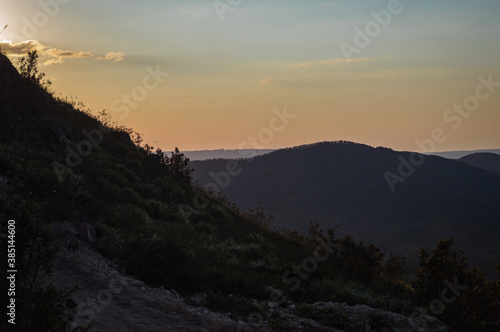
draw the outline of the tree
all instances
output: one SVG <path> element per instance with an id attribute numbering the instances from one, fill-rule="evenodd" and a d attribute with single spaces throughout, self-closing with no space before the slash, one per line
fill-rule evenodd
<path id="1" fill-rule="evenodd" d="M 180 152 L 176 146 L 174 153 L 173 151 L 170 158 L 166 153 L 163 153 L 161 149 L 156 149 L 156 154 L 160 156 L 161 163 L 167 166 L 171 172 L 173 176 L 179 179 L 184 180 L 189 183 L 190 183 L 192 179 L 191 174 L 193 170 L 188 166 L 190 160 L 184 154 Z"/>
<path id="2" fill-rule="evenodd" d="M 451 281 L 457 278 L 461 282 L 465 281 L 468 272 L 465 253 L 461 250 L 454 251 L 452 248 L 454 242 L 452 238 L 449 238 L 438 241 L 437 246 L 430 254 L 422 247 L 419 255 L 420 259 L 419 268 L 417 273 L 418 279 L 414 284 L 416 290 L 421 301 L 427 302 L 439 297 L 445 285 L 445 281 Z"/>
<path id="3" fill-rule="evenodd" d="M 387 259 L 383 265 L 383 273 L 387 279 L 394 281 L 398 281 L 403 273 L 405 264 L 406 262 L 406 257 L 401 255 L 395 255 L 391 254 L 389 258 Z"/>
<path id="4" fill-rule="evenodd" d="M 44 80 L 45 74 L 38 71 L 38 60 L 39 56 L 36 50 L 28 52 L 28 57 L 23 57 L 18 60 L 18 68 L 19 72 L 22 77 L 39 86 L 46 90 L 53 83 L 49 80 Z"/>
<path id="5" fill-rule="evenodd" d="M 500 279 L 496 281 L 488 281 L 482 274 L 479 268 L 475 267 L 468 270 L 465 253 L 461 250 L 452 250 L 453 240 L 449 238 L 438 241 L 436 248 L 429 254 L 425 249 L 421 249 L 418 279 L 413 285 L 420 301 L 433 313 L 452 326 L 462 330 L 498 331 L 500 327 Z"/>

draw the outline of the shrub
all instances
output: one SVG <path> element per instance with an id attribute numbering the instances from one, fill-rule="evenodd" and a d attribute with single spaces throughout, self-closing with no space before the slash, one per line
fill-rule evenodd
<path id="1" fill-rule="evenodd" d="M 420 256 L 420 263 L 418 273 L 418 278 L 414 285 L 419 302 L 431 308 L 431 313 L 435 314 L 453 327 L 466 330 L 494 330 L 500 328 L 500 278 L 496 281 L 487 281 L 478 268 L 467 268 L 465 253 L 461 250 L 452 250 L 453 240 L 449 238 L 438 241 L 437 246 L 430 254 L 425 249 L 421 249 Z"/>
<path id="2" fill-rule="evenodd" d="M 36 50 L 28 52 L 28 57 L 21 57 L 18 61 L 18 69 L 21 76 L 30 82 L 36 85 L 41 87 L 46 90 L 49 88 L 52 83 L 50 80 L 44 80 L 45 74 L 38 71 L 38 60 L 39 56 Z"/>

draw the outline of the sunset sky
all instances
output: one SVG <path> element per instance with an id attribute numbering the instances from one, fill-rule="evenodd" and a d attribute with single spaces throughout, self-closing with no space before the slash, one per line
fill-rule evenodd
<path id="1" fill-rule="evenodd" d="M 259 147 L 278 148 L 328 140 L 345 140 L 402 150 L 420 150 L 415 142 L 431 138 L 434 129 L 442 128 L 435 151 L 500 148 L 500 83 L 484 86 L 484 81 L 500 82 L 500 0 L 446 0 L 438 1 L 416 0 L 311 0 L 307 1 L 231 0 L 145 0 L 141 1 L 123 0 L 2 0 L 0 4 L 0 30 L 8 23 L 8 27 L 0 36 L 2 47 L 13 61 L 35 47 L 40 53 L 41 70 L 53 81 L 52 90 L 64 96 L 77 97 L 96 113 L 104 108 L 113 115 L 113 119 L 144 134 L 145 141 L 169 151 L 178 146 L 181 150 L 234 149 L 255 137 Z M 285 110 L 291 115 L 284 125 L 272 119 Z M 465 102 L 475 111 L 454 111 L 453 107 Z M 158 69 L 162 73 L 156 81 L 150 74 Z"/>

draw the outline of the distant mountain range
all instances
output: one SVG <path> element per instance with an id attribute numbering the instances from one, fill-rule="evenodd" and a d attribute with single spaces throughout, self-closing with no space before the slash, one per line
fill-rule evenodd
<path id="1" fill-rule="evenodd" d="M 218 149 L 216 150 L 208 150 L 186 151 L 180 151 L 185 155 L 192 161 L 213 159 L 217 159 L 221 158 L 226 159 L 233 159 L 250 158 L 266 154 L 275 151 L 274 149 L 244 149 L 234 150 Z"/>
<path id="2" fill-rule="evenodd" d="M 339 234 L 349 233 L 358 239 L 371 242 L 384 249 L 398 254 L 411 252 L 422 246 L 433 246 L 438 239 L 453 237 L 458 245 L 468 252 L 472 262 L 483 267 L 490 276 L 494 273 L 494 267 L 500 260 L 500 175 L 469 165 L 465 162 L 426 155 L 423 164 L 414 167 L 413 173 L 401 166 L 402 161 L 417 157 L 409 152 L 400 152 L 380 147 L 376 148 L 350 142 L 325 142 L 315 144 L 280 150 L 248 160 L 230 161 L 223 159 L 191 162 L 194 177 L 202 187 L 210 183 L 210 188 L 218 189 L 243 209 L 250 209 L 259 205 L 274 216 L 273 226 L 306 232 L 310 221 L 319 221 L 325 228 L 340 225 Z M 384 174 L 401 175 L 400 169 L 413 174 L 403 174 L 403 182 L 395 183 L 393 193 Z"/>
<path id="3" fill-rule="evenodd" d="M 497 173 L 500 173 L 500 155 L 493 153 L 475 153 L 463 157 L 458 160 L 473 166 L 477 167 Z"/>
<path id="4" fill-rule="evenodd" d="M 217 149 L 215 150 L 204 150 L 186 151 L 182 151 L 190 160 L 194 161 L 214 159 L 234 159 L 249 158 L 266 154 L 277 150 L 275 149 L 243 149 L 239 150 L 223 149 Z M 500 155 L 500 149 L 486 149 L 482 150 L 454 151 L 428 153 L 431 155 L 440 156 L 449 159 L 458 159 L 467 155 L 477 153 L 492 153 Z"/>
<path id="5" fill-rule="evenodd" d="M 478 153 L 491 153 L 495 154 L 500 155 L 500 149 L 482 149 L 480 150 L 471 150 L 451 151 L 439 152 L 429 153 L 429 155 L 433 155 L 438 156 L 449 159 L 458 159 L 463 157 L 467 155 Z"/>

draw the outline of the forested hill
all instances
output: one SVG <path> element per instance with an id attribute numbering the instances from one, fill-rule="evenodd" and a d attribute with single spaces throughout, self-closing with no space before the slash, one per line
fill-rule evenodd
<path id="1" fill-rule="evenodd" d="M 478 167 L 496 173 L 500 173 L 500 155 L 492 153 L 475 153 L 463 157 L 458 160 L 473 166 Z"/>
<path id="2" fill-rule="evenodd" d="M 222 172 L 227 171 L 228 161 L 224 160 L 197 161 L 190 164 L 195 170 L 193 175 L 202 187 L 209 183 L 216 184 L 227 197 L 245 209 L 261 206 L 275 217 L 272 224 L 280 228 L 290 228 L 305 232 L 311 220 L 318 221 L 326 227 L 340 225 L 339 231 L 354 235 L 358 239 L 374 243 L 384 249 L 403 254 L 417 247 L 432 245 L 438 238 L 453 237 L 457 243 L 473 253 L 482 266 L 490 265 L 490 273 L 494 274 L 495 259 L 500 261 L 500 224 L 499 219 L 500 176 L 464 163 L 435 156 L 424 156 L 343 141 L 320 143 L 281 150 L 249 160 L 239 160 L 239 173 L 227 179 Z"/>

